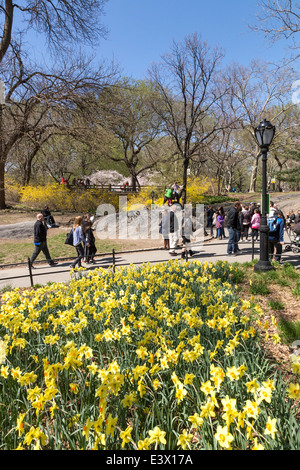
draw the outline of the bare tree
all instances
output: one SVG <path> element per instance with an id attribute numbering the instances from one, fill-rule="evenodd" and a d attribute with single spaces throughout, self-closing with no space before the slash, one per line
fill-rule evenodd
<path id="1" fill-rule="evenodd" d="M 156 166 L 157 162 L 157 152 L 151 152 L 151 147 L 154 141 L 158 140 L 161 129 L 161 119 L 153 109 L 153 103 L 157 98 L 151 85 L 143 81 L 136 81 L 127 79 L 123 79 L 123 81 L 119 82 L 112 88 L 100 95 L 96 111 L 97 115 L 97 120 L 101 128 L 112 132 L 120 144 L 123 153 L 119 155 L 115 155 L 108 149 L 106 157 L 115 162 L 123 162 L 127 168 L 131 178 L 131 186 L 134 191 L 139 184 L 138 176 L 147 170 Z"/>
<path id="2" fill-rule="evenodd" d="M 82 102 L 82 97 L 89 93 L 99 93 L 109 82 L 114 72 L 101 67 L 97 70 L 92 70 L 90 63 L 81 59 L 70 64 L 61 61 L 59 65 L 48 71 L 38 70 L 36 66 L 32 68 L 24 63 L 19 49 L 15 48 L 12 53 L 7 54 L 5 60 L 0 66 L 0 70 L 7 86 L 6 103 L 0 106 L 0 208 L 5 208 L 5 167 L 10 153 L 12 153 L 15 145 L 24 139 L 31 144 L 32 158 L 52 134 L 67 134 L 71 131 L 72 118 L 74 110 L 78 109 Z M 27 164 L 32 162 L 28 155 Z M 27 179 L 30 175 L 28 166 L 27 171 Z"/>
<path id="3" fill-rule="evenodd" d="M 156 110 L 163 120 L 164 130 L 173 140 L 176 146 L 177 152 L 183 163 L 183 204 L 186 200 L 187 172 L 192 157 L 199 154 L 204 142 L 210 141 L 220 128 L 218 121 L 213 117 L 216 104 L 224 92 L 219 89 L 217 81 L 217 73 L 224 54 L 218 49 L 211 50 L 207 44 L 201 40 L 197 34 L 186 37 L 182 43 L 173 43 L 170 53 L 163 56 L 160 64 L 153 65 L 149 72 L 150 78 L 161 98 L 161 104 Z"/>
<path id="4" fill-rule="evenodd" d="M 228 84 L 230 88 L 231 102 L 231 107 L 234 111 L 240 124 L 240 129 L 245 131 L 249 136 L 249 151 L 253 156 L 253 160 L 250 187 L 250 192 L 254 192 L 256 188 L 257 174 L 261 151 L 257 144 L 254 131 L 256 126 L 266 117 L 275 125 L 280 124 L 280 117 L 294 106 L 289 100 L 291 83 L 293 79 L 293 72 L 288 68 L 271 68 L 271 66 L 265 63 L 252 62 L 249 67 L 243 67 L 236 64 L 229 67 L 225 73 L 224 79 Z"/>
<path id="5" fill-rule="evenodd" d="M 26 26 L 40 33 L 45 35 L 49 46 L 57 50 L 62 50 L 68 44 L 76 43 L 81 40 L 88 42 L 94 41 L 100 36 L 105 36 L 106 30 L 99 18 L 103 13 L 105 4 L 108 0 L 75 0 L 71 1 L 59 0 L 24 0 L 20 1 L 6 0 L 2 0 L 0 6 L 0 26 L 1 36 L 0 49 L 0 63 L 1 63 L 11 44 L 13 39 L 13 28 L 15 17 L 17 12 Z"/>
<path id="6" fill-rule="evenodd" d="M 256 31 L 263 32 L 266 38 L 270 40 L 273 43 L 281 39 L 285 39 L 289 42 L 289 46 L 292 51 L 292 58 L 295 59 L 299 57 L 299 44 L 297 41 L 297 36 L 300 31 L 300 4 L 298 0 L 260 0 L 259 5 L 260 9 L 257 15 L 257 24 L 250 27 Z"/>

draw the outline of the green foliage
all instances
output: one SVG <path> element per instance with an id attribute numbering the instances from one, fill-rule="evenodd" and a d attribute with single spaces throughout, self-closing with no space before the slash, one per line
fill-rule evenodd
<path id="1" fill-rule="evenodd" d="M 268 303 L 268 305 L 273 309 L 271 310 L 277 311 L 284 310 L 285 307 L 283 303 L 277 300 L 273 300 L 271 299 Z"/>
<path id="2" fill-rule="evenodd" d="M 269 287 L 268 289 L 267 281 L 263 276 L 259 275 L 253 278 L 250 286 L 250 290 L 251 294 L 256 295 L 268 295 L 270 292 Z"/>
<path id="3" fill-rule="evenodd" d="M 291 344 L 295 341 L 300 339 L 300 321 L 295 322 L 293 321 L 288 320 L 284 318 L 280 318 L 278 324 L 282 339 L 283 339 L 286 344 Z"/>

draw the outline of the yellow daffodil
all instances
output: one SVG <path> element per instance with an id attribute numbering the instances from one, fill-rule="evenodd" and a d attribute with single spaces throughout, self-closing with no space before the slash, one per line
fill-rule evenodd
<path id="1" fill-rule="evenodd" d="M 153 430 L 148 431 L 150 438 L 149 442 L 152 443 L 160 443 L 164 445 L 166 445 L 166 440 L 165 438 L 166 432 L 161 430 L 157 425 Z"/>
<path id="2" fill-rule="evenodd" d="M 132 440 L 131 433 L 133 429 L 133 427 L 129 426 L 123 431 L 121 431 L 120 436 L 120 437 L 122 440 L 122 448 L 124 448 L 125 444 L 130 442 Z"/>
<path id="3" fill-rule="evenodd" d="M 187 447 L 190 448 L 190 443 L 193 437 L 193 434 L 188 433 L 186 429 L 184 429 L 182 433 L 179 435 L 177 443 L 177 446 L 181 447 L 185 451 Z"/>
<path id="4" fill-rule="evenodd" d="M 272 419 L 269 416 L 266 424 L 266 428 L 264 432 L 265 435 L 271 435 L 272 439 L 275 439 L 275 433 L 277 433 L 278 432 L 276 428 L 276 418 Z"/>
<path id="5" fill-rule="evenodd" d="M 218 424 L 216 435 L 215 433 L 215 437 L 218 442 L 220 446 L 228 450 L 232 449 L 231 448 L 231 443 L 233 440 L 234 439 L 232 435 L 229 431 L 227 426 L 223 427 L 219 425 Z"/>

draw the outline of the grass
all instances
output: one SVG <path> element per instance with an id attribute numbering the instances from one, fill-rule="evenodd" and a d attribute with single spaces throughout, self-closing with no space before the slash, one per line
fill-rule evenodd
<path id="1" fill-rule="evenodd" d="M 239 285 L 237 289 L 251 295 L 255 302 L 258 301 L 262 308 L 267 321 L 270 316 L 275 316 L 277 320 L 277 325 L 278 333 L 283 343 L 290 346 L 295 341 L 300 339 L 300 306 L 298 312 L 298 306 L 297 299 L 300 295 L 300 273 L 292 264 L 288 263 L 281 265 L 274 263 L 275 269 L 264 273 L 255 273 L 253 270 L 254 263 L 245 263 L 241 264 L 235 263 L 236 272 L 234 274 L 234 282 Z M 284 311 L 284 318 L 281 312 Z M 290 314 L 293 316 L 289 319 Z"/>
<path id="2" fill-rule="evenodd" d="M 272 300 L 269 300 L 268 304 L 271 309 L 275 311 L 279 311 L 284 310 L 285 306 L 283 303 L 277 300 L 270 299 Z"/>
<path id="3" fill-rule="evenodd" d="M 262 276 L 256 276 L 258 277 L 254 278 L 250 286 L 250 293 L 253 295 L 267 295 L 271 292 L 270 291 L 268 287 L 267 282 Z"/>
<path id="4" fill-rule="evenodd" d="M 300 321 L 291 321 L 287 320 L 284 318 L 280 318 L 278 325 L 280 330 L 282 339 L 283 339 L 284 343 L 291 345 L 294 341 L 300 341 Z"/>
<path id="5" fill-rule="evenodd" d="M 11 264 L 27 262 L 28 257 L 30 257 L 34 249 L 33 241 L 15 240 L 11 241 L 0 242 L 0 264 Z M 74 247 L 64 244 L 66 233 L 60 233 L 48 237 L 47 243 L 52 259 L 61 258 L 71 258 L 76 256 L 76 251 Z M 132 249 L 136 246 L 134 242 L 130 242 L 125 244 L 120 241 L 116 242 L 108 240 L 100 240 L 96 239 L 96 246 L 99 253 L 111 253 L 114 248 L 117 251 L 123 251 L 127 249 Z M 41 254 L 39 259 L 42 259 L 43 255 Z"/>

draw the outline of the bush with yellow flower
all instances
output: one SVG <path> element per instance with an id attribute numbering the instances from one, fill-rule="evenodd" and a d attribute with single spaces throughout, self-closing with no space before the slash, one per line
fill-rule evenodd
<path id="1" fill-rule="evenodd" d="M 261 450 L 300 449 L 300 438 L 297 417 L 297 401 L 300 392 L 295 385 L 287 390 L 283 379 L 263 350 L 254 322 L 257 313 L 251 303 L 241 300 L 230 280 L 234 267 L 225 262 L 209 263 L 172 261 L 168 263 L 110 270 L 83 271 L 67 285 L 58 283 L 35 290 L 14 290 L 3 294 L 0 315 L 1 360 L 0 373 L 0 446 L 2 450 L 20 449 L 169 450 L 223 449 L 228 450 Z M 299 367 L 295 364 L 294 370 L 299 375 Z"/>

